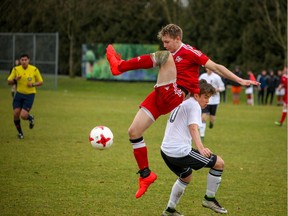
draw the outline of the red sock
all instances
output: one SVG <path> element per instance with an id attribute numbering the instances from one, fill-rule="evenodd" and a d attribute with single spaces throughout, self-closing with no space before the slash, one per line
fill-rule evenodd
<path id="1" fill-rule="evenodd" d="M 287 115 L 287 112 L 282 112 L 282 116 L 280 122 L 282 125 L 283 123 L 284 122 Z"/>
<path id="2" fill-rule="evenodd" d="M 145 146 L 146 147 L 138 148 L 137 148 L 133 150 L 134 156 L 137 162 L 139 169 L 140 170 L 141 170 L 148 167 L 148 160 L 147 147 Z"/>
<path id="3" fill-rule="evenodd" d="M 145 55 L 140 56 L 127 60 L 123 60 L 118 67 L 118 70 L 121 72 L 125 72 L 131 70 L 141 69 L 145 69 L 152 68 L 153 66 L 153 62 L 149 54 L 147 54 Z"/>

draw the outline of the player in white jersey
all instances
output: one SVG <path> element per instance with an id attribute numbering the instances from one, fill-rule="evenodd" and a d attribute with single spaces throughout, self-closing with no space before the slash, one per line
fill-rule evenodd
<path id="1" fill-rule="evenodd" d="M 202 110 L 202 126 L 200 126 L 200 135 L 203 142 L 203 140 L 205 135 L 206 127 L 206 122 L 209 114 L 209 128 L 212 129 L 214 125 L 217 110 L 218 106 L 220 103 L 220 92 L 224 91 L 225 90 L 225 86 L 220 76 L 212 71 L 210 69 L 206 68 L 206 73 L 201 74 L 199 78 L 199 80 L 203 79 L 207 81 L 209 83 L 216 89 L 216 93 L 210 97 L 208 105 L 203 109 Z"/>
<path id="2" fill-rule="evenodd" d="M 220 205 L 215 198 L 215 195 L 221 182 L 221 178 L 224 168 L 224 162 L 222 158 L 212 153 L 210 149 L 203 146 L 198 129 L 201 124 L 201 111 L 208 103 L 209 99 L 215 92 L 215 88 L 204 80 L 200 80 L 200 93 L 192 95 L 190 98 L 184 101 L 172 111 L 167 122 L 165 133 L 161 147 L 161 154 L 163 159 L 170 170 L 176 174 L 178 178 L 173 185 L 167 207 L 163 212 L 161 216 L 179 216 L 183 215 L 176 210 L 176 206 L 179 202 L 184 192 L 186 187 L 192 179 L 192 170 L 197 170 L 205 167 L 210 169 L 207 178 L 207 186 L 206 193 L 202 202 L 202 206 L 212 209 L 216 212 L 225 214 L 228 211 Z M 197 149 L 192 148 L 192 140 Z"/>

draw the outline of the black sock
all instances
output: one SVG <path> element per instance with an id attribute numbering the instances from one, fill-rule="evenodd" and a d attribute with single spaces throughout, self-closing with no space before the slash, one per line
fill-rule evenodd
<path id="1" fill-rule="evenodd" d="M 169 207 L 165 210 L 168 211 L 170 213 L 174 213 L 176 210 Z"/>
<path id="2" fill-rule="evenodd" d="M 34 120 L 33 119 L 32 115 L 28 114 L 28 118 L 26 118 L 30 121 Z"/>
<path id="3" fill-rule="evenodd" d="M 145 168 L 139 171 L 138 172 L 142 178 L 145 178 L 149 176 L 151 172 L 151 171 L 148 166 L 147 168 Z"/>
<path id="4" fill-rule="evenodd" d="M 18 132 L 19 133 L 23 134 L 20 122 L 20 118 L 19 120 L 14 120 L 14 125 L 15 125 Z"/>

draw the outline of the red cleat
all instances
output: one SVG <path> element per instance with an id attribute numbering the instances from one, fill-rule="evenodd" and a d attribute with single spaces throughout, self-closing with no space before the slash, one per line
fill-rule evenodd
<path id="1" fill-rule="evenodd" d="M 145 178 L 139 177 L 138 182 L 139 182 L 139 186 L 138 190 L 135 195 L 137 199 L 141 197 L 147 190 L 150 185 L 151 184 L 157 179 L 157 175 L 153 172 L 151 172 L 149 176 Z"/>
<path id="2" fill-rule="evenodd" d="M 106 55 L 108 62 L 109 62 L 111 71 L 114 76 L 116 76 L 121 74 L 123 73 L 118 70 L 119 63 L 120 64 L 123 60 L 122 61 L 121 56 L 118 54 L 117 54 L 115 50 L 111 44 L 110 43 L 106 49 Z"/>

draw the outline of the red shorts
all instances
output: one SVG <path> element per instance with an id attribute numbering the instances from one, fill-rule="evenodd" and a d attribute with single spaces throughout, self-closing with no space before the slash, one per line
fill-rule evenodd
<path id="1" fill-rule="evenodd" d="M 231 89 L 232 93 L 238 94 L 236 93 L 241 93 L 242 89 L 242 87 L 240 86 L 231 86 Z"/>
<path id="2" fill-rule="evenodd" d="M 146 98 L 140 105 L 140 107 L 142 107 L 148 110 L 153 116 L 155 120 L 159 117 L 159 116 L 164 115 L 170 112 L 175 108 L 182 103 L 184 98 L 184 94 L 181 89 L 177 88 L 177 84 L 176 83 L 173 83 L 158 87 L 155 87 L 154 91 L 149 94 Z"/>

